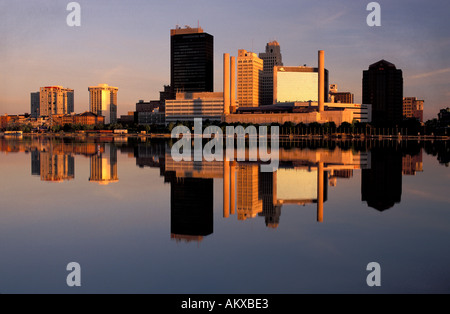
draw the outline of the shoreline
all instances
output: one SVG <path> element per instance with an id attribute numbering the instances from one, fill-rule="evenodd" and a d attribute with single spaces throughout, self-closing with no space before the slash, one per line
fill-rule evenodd
<path id="1" fill-rule="evenodd" d="M 296 134 L 284 135 L 279 135 L 279 140 L 288 140 L 292 141 L 299 140 L 330 140 L 339 141 L 344 140 L 346 141 L 351 140 L 360 141 L 371 140 L 414 141 L 450 141 L 450 136 L 418 135 L 357 135 L 336 133 L 334 134 L 304 134 L 300 135 Z M 98 138 L 106 138 L 119 139 L 123 140 L 125 138 L 156 139 L 162 139 L 167 140 L 172 139 L 171 134 L 163 133 L 141 134 L 125 134 L 79 133 L 24 133 L 23 136 L 8 135 L 0 134 L 0 138 L 6 138 L 10 139 L 28 137 L 41 137 L 64 138 L 77 138 L 81 139 Z M 200 136 L 193 134 L 185 135 L 193 139 L 200 137 L 204 139 L 211 139 L 211 137 Z M 271 135 L 268 135 L 263 137 L 271 140 Z M 261 136 L 252 136 L 252 138 L 258 138 Z M 247 140 L 250 135 L 246 135 Z M 182 137 L 179 135 L 178 139 Z"/>

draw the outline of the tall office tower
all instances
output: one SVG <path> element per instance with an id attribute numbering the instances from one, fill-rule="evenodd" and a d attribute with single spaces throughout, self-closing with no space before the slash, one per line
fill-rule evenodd
<path id="1" fill-rule="evenodd" d="M 97 183 L 101 185 L 107 185 L 111 183 L 119 182 L 118 176 L 117 155 L 117 147 L 111 144 L 105 144 L 104 152 L 98 151 L 98 153 L 90 157 L 90 176 L 89 181 Z"/>
<path id="2" fill-rule="evenodd" d="M 57 115 L 70 114 L 74 112 L 74 89 L 63 88 L 62 86 L 49 86 L 47 87 L 41 87 L 39 94 L 40 98 L 39 111 L 39 116 L 48 116 Z M 36 93 L 34 93 L 34 97 L 32 93 L 32 100 L 35 101 Z M 36 108 L 34 112 L 37 112 Z"/>
<path id="3" fill-rule="evenodd" d="M 31 113 L 30 113 L 32 118 L 38 118 L 40 115 L 40 92 L 33 92 L 35 93 L 31 93 Z"/>
<path id="4" fill-rule="evenodd" d="M 416 118 L 419 122 L 423 122 L 423 112 L 424 100 L 419 100 L 415 97 L 406 97 L 404 98 L 403 99 L 403 117 L 406 118 Z"/>
<path id="5" fill-rule="evenodd" d="M 117 122 L 117 98 L 118 88 L 109 86 L 106 84 L 100 84 L 97 86 L 92 86 L 87 89 L 90 93 L 90 111 L 94 113 L 105 117 L 104 124 L 112 124 Z"/>
<path id="6" fill-rule="evenodd" d="M 267 43 L 265 53 L 260 53 L 259 58 L 263 60 L 263 71 L 261 76 L 260 89 L 260 95 L 261 105 L 269 105 L 273 104 L 273 74 L 274 66 L 283 66 L 281 52 L 279 43 L 276 41 L 271 41 L 273 42 Z"/>
<path id="7" fill-rule="evenodd" d="M 263 70 L 263 60 L 258 57 L 255 53 L 241 49 L 238 52 L 237 64 L 238 62 L 237 95 L 240 108 L 241 107 L 258 107 L 260 103 L 259 85 Z"/>
<path id="8" fill-rule="evenodd" d="M 378 62 L 371 65 L 368 70 L 363 71 L 363 97 L 362 102 L 365 104 L 372 104 L 372 120 L 374 124 L 387 123 L 397 123 L 402 121 L 403 117 L 403 79 L 402 70 L 397 69 L 395 65 L 384 60 Z"/>
<path id="9" fill-rule="evenodd" d="M 172 100 L 177 92 L 213 92 L 214 86 L 214 36 L 204 32 L 202 28 L 191 28 L 187 26 L 184 28 L 171 29 L 171 82 L 170 86 L 172 91 L 172 96 Z"/>

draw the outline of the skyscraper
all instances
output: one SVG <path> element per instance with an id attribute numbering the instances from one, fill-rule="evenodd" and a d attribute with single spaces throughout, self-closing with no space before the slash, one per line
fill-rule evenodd
<path id="1" fill-rule="evenodd" d="M 171 81 L 172 97 L 178 92 L 213 92 L 214 88 L 214 36 L 204 32 L 202 28 L 191 28 L 187 26 L 184 28 L 171 29 Z"/>
<path id="2" fill-rule="evenodd" d="M 32 118 L 38 118 L 40 115 L 40 92 L 33 92 L 35 93 L 31 93 L 31 113 L 30 113 Z"/>
<path id="3" fill-rule="evenodd" d="M 100 84 L 97 86 L 92 86 L 87 89 L 90 93 L 90 112 L 100 115 L 105 117 L 104 124 L 112 124 L 117 122 L 117 98 L 118 88 L 109 86 L 106 84 Z"/>
<path id="4" fill-rule="evenodd" d="M 260 89 L 260 95 L 261 105 L 269 105 L 273 104 L 273 74 L 274 66 L 283 66 L 280 45 L 276 40 L 271 42 L 267 43 L 265 53 L 260 53 L 259 58 L 263 60 L 263 71 L 261 76 Z"/>
<path id="5" fill-rule="evenodd" d="M 39 114 L 37 111 L 36 105 L 37 107 L 36 99 L 37 93 L 32 93 L 32 116 L 34 109 L 34 114 L 38 114 L 41 116 L 46 116 L 59 115 L 70 114 L 74 112 L 74 90 L 72 89 L 65 88 L 61 86 L 48 86 L 46 87 L 41 87 L 39 94 L 40 99 L 39 104 Z"/>
<path id="6" fill-rule="evenodd" d="M 241 107 L 258 107 L 260 103 L 259 85 L 261 76 L 263 71 L 263 60 L 258 57 L 255 53 L 241 49 L 238 52 L 237 64 L 238 62 L 237 95 L 240 108 Z"/>
<path id="7" fill-rule="evenodd" d="M 402 70 L 397 69 L 395 65 L 385 60 L 382 60 L 371 65 L 368 70 L 363 71 L 363 98 L 362 102 L 365 104 L 372 104 L 372 121 L 376 124 L 385 123 L 397 123 L 402 121 L 403 117 L 403 81 Z"/>

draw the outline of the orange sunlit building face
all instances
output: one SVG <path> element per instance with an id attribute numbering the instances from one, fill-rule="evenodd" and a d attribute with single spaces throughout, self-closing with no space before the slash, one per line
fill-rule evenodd
<path id="1" fill-rule="evenodd" d="M 237 204 L 238 220 L 244 220 L 256 217 L 263 209 L 263 201 L 259 197 L 259 166 L 255 164 L 251 165 L 240 165 L 238 169 L 237 182 Z"/>
<path id="2" fill-rule="evenodd" d="M 258 107 L 260 102 L 259 87 L 260 89 L 260 80 L 263 70 L 263 60 L 258 57 L 257 54 L 242 49 L 238 51 L 237 65 L 238 63 L 237 78 L 237 95 L 240 108 L 241 107 Z"/>
<path id="3" fill-rule="evenodd" d="M 0 129 L 6 128 L 11 120 L 11 117 L 7 115 L 3 115 L 5 116 L 0 116 Z"/>
<path id="4" fill-rule="evenodd" d="M 53 182 L 61 182 L 75 179 L 74 170 L 74 158 L 72 155 L 64 154 L 63 152 L 57 153 L 50 151 L 40 152 L 40 176 L 42 181 Z"/>
<path id="5" fill-rule="evenodd" d="M 85 113 L 74 115 L 59 115 L 53 116 L 53 124 L 63 126 L 67 124 L 71 124 L 90 125 L 90 126 L 95 125 L 104 124 L 104 119 L 106 119 L 102 116 L 98 116 L 98 115 L 91 112 L 85 112 Z"/>
<path id="6" fill-rule="evenodd" d="M 109 143 L 105 145 L 104 153 L 98 152 L 98 154 L 92 155 L 90 161 L 90 176 L 89 181 L 97 183 L 101 185 L 107 185 L 111 183 L 119 182 L 117 168 L 117 148 Z"/>
<path id="7" fill-rule="evenodd" d="M 40 99 L 39 112 L 39 116 L 45 116 L 60 115 L 69 114 L 74 112 L 74 90 L 72 89 L 65 88 L 61 86 L 49 86 L 45 87 L 41 87 L 39 94 Z"/>

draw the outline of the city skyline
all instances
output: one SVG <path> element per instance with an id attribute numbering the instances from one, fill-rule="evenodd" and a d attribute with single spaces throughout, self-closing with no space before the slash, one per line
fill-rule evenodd
<path id="1" fill-rule="evenodd" d="M 84 89 L 100 82 L 119 87 L 121 92 L 118 98 L 118 115 L 131 111 L 139 99 L 156 99 L 161 89 L 170 82 L 170 30 L 177 25 L 199 25 L 215 38 L 214 59 L 214 91 L 222 92 L 222 54 L 227 51 L 235 55 L 240 48 L 257 53 L 263 52 L 267 43 L 276 39 L 280 44 L 284 64 L 316 66 L 315 50 L 322 49 L 327 51 L 327 68 L 330 72 L 329 84 L 338 84 L 340 89 L 354 93 L 356 103 L 362 100 L 362 72 L 371 64 L 383 59 L 395 64 L 404 73 L 404 96 L 425 99 L 424 120 L 436 118 L 440 109 L 448 107 L 450 96 L 444 82 L 450 78 L 450 38 L 445 32 L 446 17 L 441 12 L 447 12 L 450 5 L 440 0 L 430 4 L 413 1 L 401 1 L 394 3 L 379 1 L 382 11 L 382 27 L 370 27 L 366 24 L 367 4 L 355 2 L 351 5 L 326 1 L 326 5 L 302 4 L 297 1 L 262 2 L 258 8 L 252 0 L 245 4 L 197 1 L 187 4 L 179 1 L 150 3 L 136 1 L 131 5 L 115 1 L 79 1 L 82 9 L 80 27 L 68 27 L 65 22 L 67 17 L 66 2 L 37 1 L 28 3 L 3 1 L 1 5 L 1 42 L 7 44 L 0 46 L 0 67 L 5 74 L 0 78 L 0 114 L 30 113 L 30 92 L 47 85 L 61 85 L 75 90 L 75 113 L 89 110 L 89 95 Z M 101 41 L 97 35 L 110 32 L 113 39 Z M 231 22 L 221 23 L 228 16 L 234 16 Z M 419 15 L 421 23 L 413 23 Z"/>

